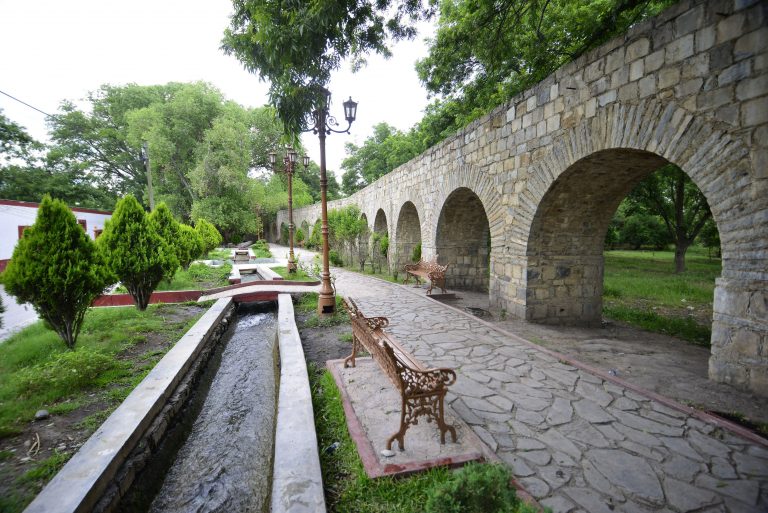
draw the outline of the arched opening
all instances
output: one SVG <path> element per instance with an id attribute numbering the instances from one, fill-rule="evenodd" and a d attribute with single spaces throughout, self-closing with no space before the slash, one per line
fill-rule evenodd
<path id="1" fill-rule="evenodd" d="M 287 223 L 280 223 L 279 244 L 287 246 L 289 243 L 289 229 Z"/>
<path id="2" fill-rule="evenodd" d="M 395 265 L 400 269 L 406 264 L 415 259 L 417 262 L 421 253 L 421 229 L 420 222 L 417 210 L 415 206 L 412 202 L 408 201 L 401 207 L 397 222 L 396 235 L 397 239 L 395 243 L 394 252 Z"/>
<path id="3" fill-rule="evenodd" d="M 597 152 L 574 163 L 554 181 L 540 202 L 532 222 L 527 251 L 526 318 L 531 321 L 555 324 L 598 326 L 602 323 L 605 292 L 608 306 L 622 302 L 609 300 L 626 295 L 622 287 L 645 286 L 648 292 L 639 291 L 640 297 L 631 308 L 641 308 L 645 301 L 651 317 L 656 314 L 650 311 L 656 289 L 666 286 L 673 278 L 684 288 L 689 277 L 675 274 L 675 259 L 670 251 L 644 254 L 621 249 L 681 247 L 686 245 L 675 223 L 692 233 L 700 234 L 707 216 L 683 218 L 683 211 L 662 213 L 663 204 L 682 202 L 686 194 L 691 198 L 700 197 L 699 204 L 688 204 L 687 217 L 697 210 L 709 212 L 708 206 L 695 185 L 665 159 L 653 153 L 629 149 L 616 149 Z M 639 191 L 644 191 L 647 207 L 637 206 L 635 212 L 624 204 L 617 214 L 617 208 L 627 196 L 638 198 Z M 718 260 L 713 275 L 708 278 L 709 317 L 715 276 L 721 273 Z M 704 343 L 709 341 L 709 326 L 699 340 L 688 339 Z M 676 309 L 686 311 L 685 294 L 681 292 L 682 306 Z M 618 250 L 605 253 L 606 234 L 610 249 Z M 711 225 L 717 239 L 717 229 L 710 219 Z M 655 279 L 665 282 L 654 287 Z M 656 181 L 657 189 L 649 188 Z"/>
<path id="4" fill-rule="evenodd" d="M 386 215 L 383 209 L 378 209 L 374 222 L 374 229 L 371 239 L 371 261 L 375 273 L 377 268 L 380 273 L 385 266 L 388 266 L 389 251 L 388 226 Z"/>
<path id="5" fill-rule="evenodd" d="M 361 272 L 365 270 L 365 264 L 370 260 L 370 244 L 371 234 L 368 221 L 366 214 L 362 213 L 360 219 L 363 224 L 361 232 L 358 238 L 357 245 L 358 256 L 357 257 Z"/>
<path id="6" fill-rule="evenodd" d="M 489 222 L 482 202 L 474 192 L 467 188 L 459 188 L 452 192 L 446 200 L 441 210 L 437 226 L 436 247 L 439 263 L 449 265 L 446 274 L 446 284 L 448 288 L 488 292 L 490 264 L 490 231 Z"/>
<path id="7" fill-rule="evenodd" d="M 307 245 L 311 232 L 309 224 L 305 219 L 301 224 L 299 228 L 301 230 L 301 234 L 297 230 L 296 238 L 296 242 L 300 247 L 304 247 Z"/>
<path id="8" fill-rule="evenodd" d="M 317 218 L 311 228 L 311 233 L 308 233 L 307 246 L 309 249 L 318 250 L 322 251 L 322 237 L 321 220 Z"/>

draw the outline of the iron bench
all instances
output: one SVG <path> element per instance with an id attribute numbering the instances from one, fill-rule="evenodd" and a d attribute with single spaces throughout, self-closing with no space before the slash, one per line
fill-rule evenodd
<path id="1" fill-rule="evenodd" d="M 438 286 L 442 289 L 443 293 L 447 293 L 445 286 L 445 275 L 448 265 L 441 265 L 437 263 L 437 254 L 432 260 L 428 261 L 421 259 L 417 264 L 406 264 L 404 267 L 405 275 L 404 284 L 408 283 L 411 276 L 415 278 L 417 284 L 421 283 L 420 278 L 430 281 L 430 285 L 426 293 L 430 295 L 434 286 Z"/>
<path id="2" fill-rule="evenodd" d="M 355 359 L 361 346 L 369 353 L 382 369 L 401 395 L 401 416 L 399 430 L 387 440 L 386 449 L 391 450 L 393 441 L 397 439 L 401 452 L 405 449 L 404 436 L 409 426 L 417 424 L 419 417 L 425 416 L 428 423 L 435 421 L 440 432 L 441 445 L 445 443 L 445 432 L 450 432 L 455 443 L 456 432 L 454 427 L 445 423 L 444 414 L 444 399 L 449 386 L 456 382 L 456 375 L 453 370 L 446 368 L 427 368 L 408 352 L 390 335 L 382 330 L 390 324 L 386 317 L 365 317 L 351 298 L 344 298 L 344 304 L 349 315 L 353 331 L 353 346 L 351 355 L 344 360 L 344 367 L 355 367 Z"/>

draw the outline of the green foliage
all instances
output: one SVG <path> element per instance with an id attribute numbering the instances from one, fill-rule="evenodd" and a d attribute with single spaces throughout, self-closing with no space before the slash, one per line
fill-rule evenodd
<path id="1" fill-rule="evenodd" d="M 149 215 L 149 221 L 171 250 L 168 256 L 168 271 L 166 278 L 171 279 L 180 263 L 180 257 L 185 256 L 186 251 L 179 245 L 181 229 L 180 225 L 164 202 L 160 202 L 156 207 Z M 172 263 L 175 258 L 176 264 Z"/>
<path id="2" fill-rule="evenodd" d="M 419 262 L 421 259 L 421 253 L 422 255 L 421 248 L 422 250 L 421 241 L 414 246 L 411 256 L 411 261 L 415 263 Z"/>
<path id="3" fill-rule="evenodd" d="M 318 278 L 307 273 L 307 269 L 303 269 L 301 265 L 299 265 L 294 273 L 289 273 L 287 267 L 283 266 L 271 267 L 272 270 L 287 280 L 293 281 L 308 282 L 317 282 Z"/>
<path id="4" fill-rule="evenodd" d="M 146 310 L 151 294 L 163 278 L 173 272 L 179 266 L 174 248 L 169 245 L 158 232 L 156 224 L 132 195 L 128 195 L 119 201 L 111 219 L 106 222 L 104 231 L 96 242 L 105 256 L 108 267 L 127 289 L 139 310 Z"/>
<path id="5" fill-rule="evenodd" d="M 71 458 L 72 454 L 54 450 L 54 454 L 50 457 L 37 463 L 32 469 L 28 471 L 19 478 L 17 482 L 21 484 L 26 482 L 39 481 L 45 482 L 52 478 L 66 463 Z"/>
<path id="6" fill-rule="evenodd" d="M 636 250 L 642 247 L 650 247 L 659 250 L 664 248 L 670 241 L 668 234 L 662 220 L 655 216 L 647 214 L 637 214 L 626 218 L 620 231 L 619 236 L 619 242 L 631 248 Z"/>
<path id="7" fill-rule="evenodd" d="M 287 246 L 289 242 L 289 235 L 290 237 L 289 229 L 287 224 L 281 224 L 280 229 L 280 241 L 282 245 Z"/>
<path id="8" fill-rule="evenodd" d="M 237 0 L 234 5 L 230 26 L 226 31 L 223 42 L 224 51 L 237 57 L 247 69 L 270 83 L 270 101 L 284 125 L 286 133 L 296 137 L 305 126 L 305 116 L 325 102 L 321 88 L 328 83 L 332 72 L 348 57 L 359 60 L 369 51 L 390 55 L 385 42 L 388 36 L 398 39 L 415 37 L 413 23 L 420 18 L 430 14 L 435 3 L 431 0 L 426 1 L 393 2 L 386 0 L 365 0 L 357 2 L 287 2 L 280 0 Z"/>
<path id="9" fill-rule="evenodd" d="M 320 249 L 322 246 L 322 241 L 321 220 L 318 219 L 315 223 L 312 229 L 312 232 L 307 243 L 307 247 L 311 249 Z"/>
<path id="10" fill-rule="evenodd" d="M 704 347 L 710 347 L 711 329 L 707 326 L 700 325 L 692 317 L 674 317 L 666 316 L 655 311 L 650 308 L 642 309 L 620 305 L 606 305 L 603 309 L 604 314 L 611 319 L 619 320 L 646 330 L 661 333 L 680 338 Z"/>
<path id="11" fill-rule="evenodd" d="M 357 146 L 352 143 L 346 143 L 345 148 L 347 156 L 340 166 L 345 171 L 342 177 L 342 189 L 345 194 L 351 194 L 376 180 L 417 155 L 424 149 L 418 140 L 414 131 L 404 134 L 386 123 L 379 123 L 373 127 L 374 133 L 365 140 L 362 146 Z"/>
<path id="12" fill-rule="evenodd" d="M 501 465 L 470 463 L 453 473 L 450 479 L 436 486 L 429 490 L 425 508 L 425 513 L 482 513 L 515 512 L 519 503 L 514 488 L 510 487 L 511 474 L 508 469 Z"/>
<path id="13" fill-rule="evenodd" d="M 295 240 L 297 244 L 301 245 L 305 238 L 305 234 L 301 228 L 297 228 L 295 235 Z"/>
<path id="14" fill-rule="evenodd" d="M 195 223 L 195 229 L 201 237 L 203 244 L 203 249 L 202 253 L 207 253 L 217 248 L 222 242 L 222 236 L 215 227 L 204 218 L 198 218 Z"/>
<path id="15" fill-rule="evenodd" d="M 259 240 L 250 246 L 253 251 L 255 258 L 272 258 L 273 256 L 269 248 L 268 243 L 264 240 Z"/>
<path id="16" fill-rule="evenodd" d="M 183 224 L 179 224 L 179 235 L 176 243 L 177 255 L 180 264 L 182 268 L 187 269 L 194 260 L 203 255 L 203 239 L 199 232 L 189 225 Z"/>
<path id="17" fill-rule="evenodd" d="M 86 311 L 95 298 L 101 294 L 110 280 L 104 261 L 91 240 L 85 233 L 68 207 L 62 202 L 45 196 L 39 208 L 35 224 L 26 230 L 14 250 L 11 261 L 1 277 L 7 291 L 18 298 L 20 303 L 30 302 L 38 314 L 62 339 L 70 349 L 74 348 Z"/>
<path id="18" fill-rule="evenodd" d="M 343 267 L 344 264 L 342 259 L 337 250 L 329 250 L 329 264 L 338 267 Z"/>
<path id="19" fill-rule="evenodd" d="M 225 264 L 219 267 L 212 267 L 202 263 L 193 263 L 186 270 L 179 268 L 170 280 L 163 280 L 157 287 L 156 291 L 195 290 L 203 290 L 225 286 L 229 284 L 228 278 L 231 272 L 232 266 L 229 264 Z"/>

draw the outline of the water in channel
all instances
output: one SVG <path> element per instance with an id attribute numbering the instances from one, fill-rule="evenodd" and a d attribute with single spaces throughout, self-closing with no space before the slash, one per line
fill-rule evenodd
<path id="1" fill-rule="evenodd" d="M 275 349 L 276 317 L 274 310 L 264 311 L 264 304 L 240 305 L 237 321 L 221 354 L 220 364 L 189 435 L 179 450 L 149 510 L 154 513 L 167 512 L 264 512 L 268 510 L 274 437 L 276 385 Z"/>

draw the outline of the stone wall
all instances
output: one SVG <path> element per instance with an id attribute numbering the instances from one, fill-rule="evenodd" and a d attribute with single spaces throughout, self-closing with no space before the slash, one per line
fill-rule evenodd
<path id="1" fill-rule="evenodd" d="M 351 197 L 329 204 L 329 209 L 356 203 L 371 221 L 380 208 L 386 215 L 391 241 L 396 244 L 398 217 L 406 201 L 414 204 L 421 228 L 423 257 L 432 257 L 441 246 L 451 251 L 438 226 L 450 196 L 461 187 L 470 190 L 482 205 L 490 236 L 490 269 L 487 286 L 492 306 L 519 317 L 543 323 L 597 324 L 602 311 L 603 235 L 617 205 L 637 182 L 668 161 L 679 165 L 705 194 L 720 232 L 724 271 L 716 286 L 710 376 L 768 396 L 768 321 L 765 314 L 768 261 L 768 2 L 752 0 L 682 0 L 658 16 L 638 24 L 628 32 L 564 66 L 538 84 Z M 448 255 L 442 250 L 440 260 L 467 274 L 452 274 L 453 286 L 473 287 L 485 257 L 467 263 L 463 254 Z M 319 205 L 296 211 L 297 220 L 319 218 Z"/>

